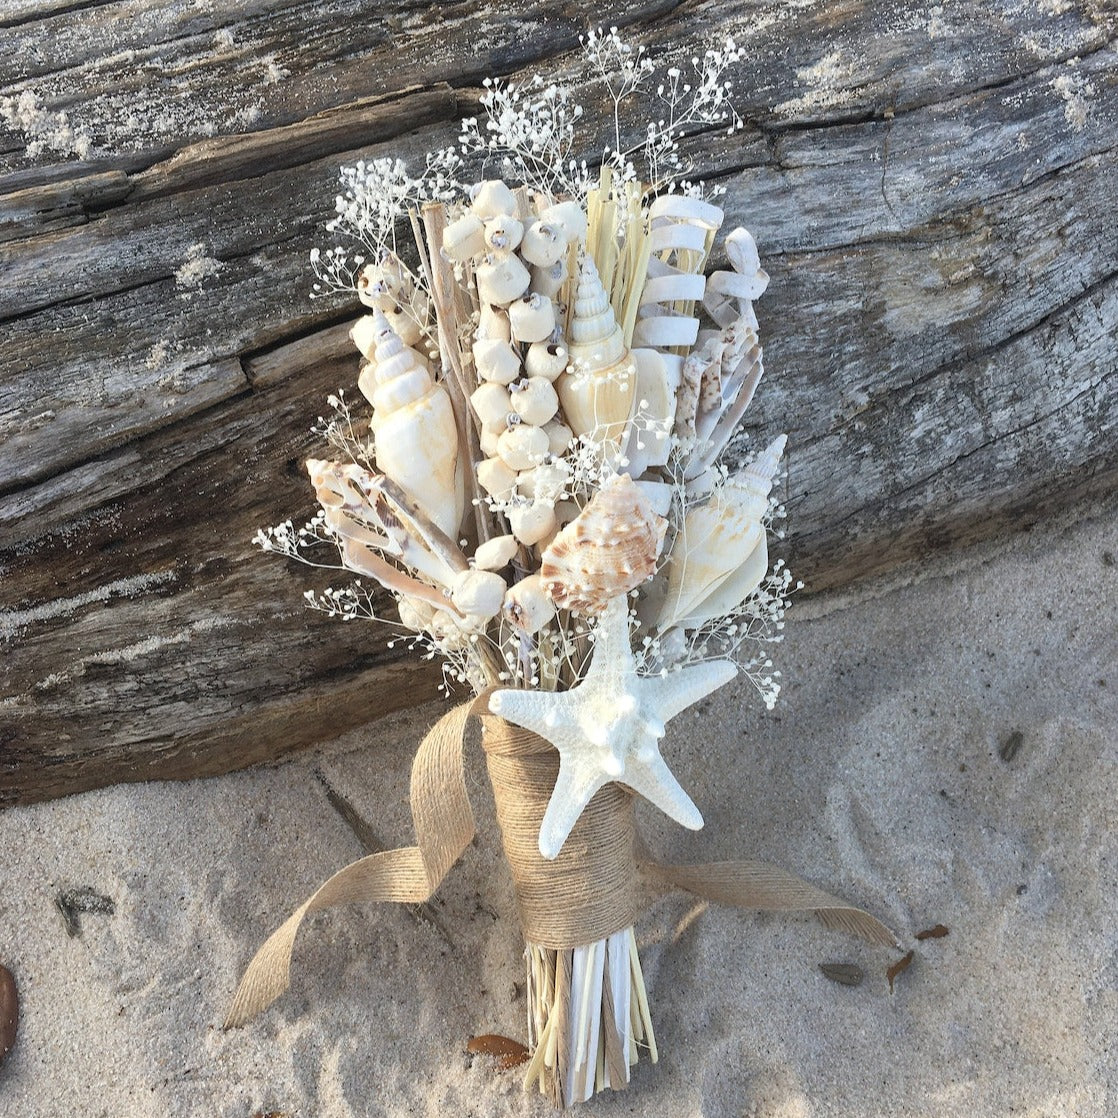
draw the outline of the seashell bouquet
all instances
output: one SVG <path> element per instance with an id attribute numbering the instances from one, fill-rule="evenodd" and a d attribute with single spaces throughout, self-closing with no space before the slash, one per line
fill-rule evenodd
<path id="1" fill-rule="evenodd" d="M 286 989 L 291 945 L 306 912 L 351 900 L 425 901 L 470 840 L 474 829 L 463 777 L 462 736 L 471 715 L 481 718 L 485 754 L 527 946 L 529 1059 L 524 1083 L 564 1107 L 627 1084 L 640 1054 L 658 1055 L 633 927 L 648 881 L 745 907 L 814 910 L 824 922 L 888 944 L 893 936 L 873 918 L 785 872 L 753 862 L 670 868 L 651 861 L 633 830 L 633 799 L 640 795 L 686 828 L 702 827 L 701 814 L 661 752 L 670 719 L 742 671 L 771 708 L 780 687 L 763 642 L 779 640 L 791 577 L 780 561 L 770 568 L 767 540 L 778 509 L 771 495 L 787 442 L 780 434 L 738 469 L 721 462 L 764 371 L 753 304 L 768 286 L 752 235 L 738 227 L 722 237 L 723 212 L 686 181 L 680 143 L 695 128 L 738 127 L 724 74 L 740 57 L 731 43 L 706 53 L 689 83 L 672 67 L 656 94 L 672 111 L 642 132 L 642 168 L 617 140 L 596 171 L 573 159 L 575 123 L 583 115 L 565 86 L 486 84 L 487 127 L 465 120 L 458 149 L 433 153 L 418 179 L 390 159 L 348 168 L 333 230 L 356 237 L 361 253 L 314 253 L 317 294 L 354 290 L 366 310 L 350 335 L 363 358 L 357 382 L 363 405 L 332 397 L 335 418 L 320 427 L 332 454 L 306 462 L 320 511 L 300 532 L 287 523 L 257 536 L 262 547 L 302 559 L 319 544 L 336 549 L 342 566 L 390 594 L 410 643 L 445 662 L 447 684 L 467 683 L 479 698 L 454 709 L 433 728 L 417 752 L 411 782 L 418 846 L 365 858 L 335 875 L 268 940 L 242 979 L 227 1024 L 243 1024 Z M 585 50 L 616 106 L 654 80 L 652 62 L 612 32 L 588 35 Z M 307 600 L 342 617 L 377 616 L 383 596 L 364 582 Z M 730 266 L 707 277 L 705 267 L 719 242 Z M 482 162 L 481 180 L 464 186 L 471 158 Z"/>

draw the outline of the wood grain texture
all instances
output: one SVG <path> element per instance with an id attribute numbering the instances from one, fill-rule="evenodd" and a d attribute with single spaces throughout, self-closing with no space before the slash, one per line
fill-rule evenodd
<path id="1" fill-rule="evenodd" d="M 302 609 L 302 589 L 329 581 L 259 556 L 249 543 L 257 527 L 312 511 L 300 461 L 316 445 L 309 431 L 327 393 L 355 382 L 357 361 L 344 334 L 356 308 L 337 300 L 309 300 L 308 249 L 324 241 L 340 164 L 392 153 L 411 159 L 452 140 L 486 76 L 581 73 L 576 38 L 590 19 L 617 23 L 652 51 L 692 51 L 730 32 L 749 54 L 734 83 L 745 131 L 696 137 L 695 174 L 724 186 L 727 221 L 753 230 L 773 282 L 758 308 L 769 371 L 735 451 L 783 428 L 789 435 L 787 558 L 812 591 L 842 585 L 942 549 L 1027 525 L 1050 510 L 1112 490 L 1118 473 L 1115 331 L 1118 320 L 1118 15 L 1092 0 L 950 4 L 919 11 L 876 0 L 790 5 L 772 1 L 617 5 L 615 17 L 586 4 L 371 4 L 364 0 L 242 0 L 191 6 L 136 0 L 9 0 L 0 18 L 0 370 L 0 804 L 63 794 L 115 780 L 198 775 L 269 759 L 434 695 L 438 674 L 386 648 L 384 630 L 335 623 Z M 584 84 L 589 119 L 605 114 L 601 93 Z"/>

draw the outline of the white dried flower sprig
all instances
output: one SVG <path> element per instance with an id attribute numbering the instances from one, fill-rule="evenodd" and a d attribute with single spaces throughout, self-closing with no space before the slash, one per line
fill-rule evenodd
<path id="1" fill-rule="evenodd" d="M 385 158 L 359 162 L 354 166 L 341 168 L 340 176 L 343 191 L 335 199 L 335 218 L 325 226 L 329 232 L 340 234 L 354 244 L 353 250 L 340 244 L 326 249 L 312 248 L 310 259 L 317 282 L 312 285 L 312 297 L 321 297 L 336 291 L 350 292 L 356 289 L 356 277 L 367 260 L 380 260 L 388 251 L 397 256 L 397 235 L 399 224 L 407 219 L 409 212 L 427 202 L 451 200 L 464 188 L 460 178 L 462 162 L 453 148 L 445 148 L 427 154 L 424 168 L 418 176 L 412 175 L 401 159 Z M 413 272 L 412 279 L 420 282 Z"/>

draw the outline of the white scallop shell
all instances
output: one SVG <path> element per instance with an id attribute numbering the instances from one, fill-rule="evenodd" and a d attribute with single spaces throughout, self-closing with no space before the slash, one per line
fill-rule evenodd
<path id="1" fill-rule="evenodd" d="M 627 474 L 612 477 L 593 497 L 580 514 L 560 532 L 542 554 L 540 572 L 546 590 L 557 606 L 582 615 L 598 614 L 613 599 L 633 589 L 652 576 L 663 544 L 667 521 L 655 513 L 642 492 Z"/>

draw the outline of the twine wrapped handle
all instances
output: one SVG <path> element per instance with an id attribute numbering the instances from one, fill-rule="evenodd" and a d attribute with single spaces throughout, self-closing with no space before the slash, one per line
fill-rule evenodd
<path id="1" fill-rule="evenodd" d="M 224 1022 L 225 1029 L 243 1025 L 267 1008 L 290 985 L 290 958 L 298 930 L 307 914 L 343 904 L 373 902 L 422 903 L 428 900 L 475 835 L 475 823 L 465 783 L 463 738 L 472 715 L 483 715 L 483 739 L 505 851 L 513 876 L 525 940 L 546 947 L 565 950 L 600 940 L 633 924 L 642 908 L 638 894 L 641 871 L 664 884 L 714 902 L 755 909 L 814 912 L 827 927 L 848 931 L 874 944 L 896 946 L 896 936 L 876 918 L 774 866 L 752 860 L 671 867 L 640 857 L 633 818 L 632 792 L 618 784 L 608 784 L 594 796 L 555 861 L 544 861 L 538 850 L 539 827 L 555 781 L 559 756 L 546 741 L 487 713 L 489 691 L 445 714 L 426 735 L 413 761 L 410 798 L 418 845 L 366 856 L 334 874 L 273 933 L 256 954 L 242 978 Z"/>

